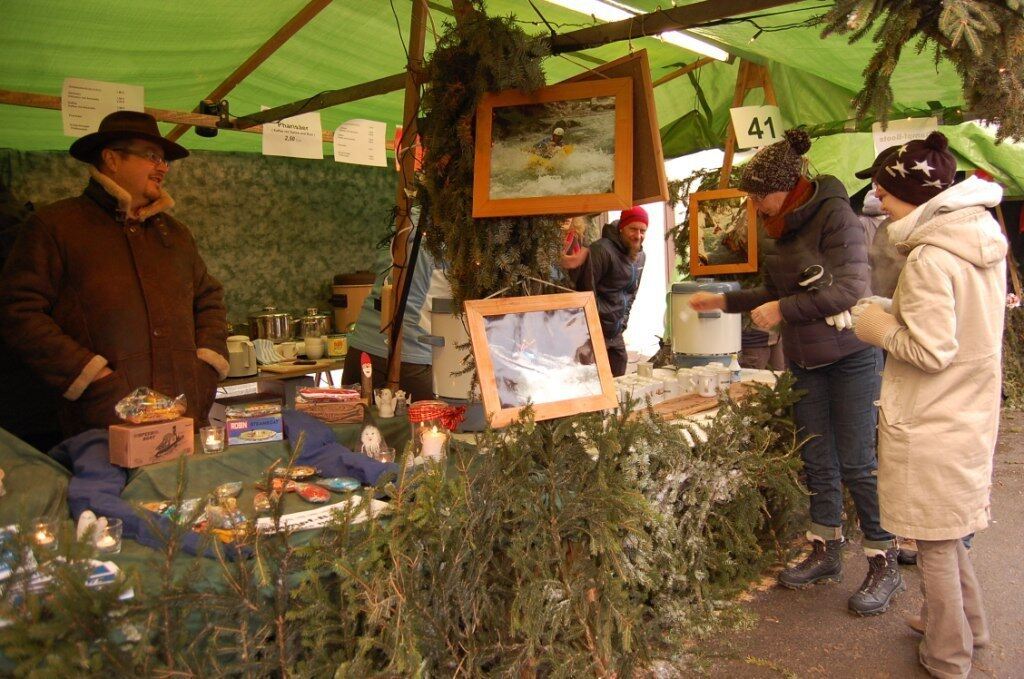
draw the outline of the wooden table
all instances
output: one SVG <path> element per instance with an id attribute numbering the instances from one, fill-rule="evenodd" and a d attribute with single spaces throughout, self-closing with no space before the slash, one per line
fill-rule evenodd
<path id="1" fill-rule="evenodd" d="M 218 389 L 226 387 L 273 382 L 283 382 L 283 394 L 286 408 L 294 408 L 296 388 L 316 385 L 317 380 L 310 377 L 311 376 L 342 369 L 344 364 L 344 358 L 319 360 L 316 366 L 293 366 L 294 369 L 282 372 L 259 369 L 257 375 L 242 377 L 226 378 L 218 383 Z"/>

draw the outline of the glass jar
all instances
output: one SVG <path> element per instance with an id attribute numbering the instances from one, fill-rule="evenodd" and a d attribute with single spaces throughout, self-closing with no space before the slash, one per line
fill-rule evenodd
<path id="1" fill-rule="evenodd" d="M 437 460 L 445 458 L 451 435 L 448 425 L 452 408 L 442 401 L 432 400 L 416 401 L 409 406 L 408 414 L 411 430 L 412 453 L 414 457 L 420 457 Z"/>

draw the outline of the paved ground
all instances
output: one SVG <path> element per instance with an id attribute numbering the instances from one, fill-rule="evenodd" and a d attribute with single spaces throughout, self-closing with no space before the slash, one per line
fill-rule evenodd
<path id="1" fill-rule="evenodd" d="M 858 618 L 846 613 L 846 599 L 859 586 L 866 572 L 866 562 L 859 548 L 847 548 L 843 582 L 795 592 L 772 586 L 756 593 L 746 607 L 756 617 L 752 628 L 729 632 L 702 649 L 712 677 L 928 678 L 928 674 L 917 663 L 918 636 L 905 625 L 904 618 L 918 610 L 921 600 L 917 567 L 902 567 L 908 587 L 885 615 L 871 618 Z M 994 524 L 975 538 L 973 554 L 988 611 L 993 641 L 992 647 L 975 651 L 973 678 L 1024 678 L 1024 461 L 1024 413 L 1006 411 L 1003 417 L 994 473 L 993 510 Z"/>

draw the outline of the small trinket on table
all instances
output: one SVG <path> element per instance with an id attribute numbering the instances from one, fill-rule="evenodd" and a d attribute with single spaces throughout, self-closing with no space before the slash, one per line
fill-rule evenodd
<path id="1" fill-rule="evenodd" d="M 309 483 L 305 484 L 299 484 L 298 495 L 307 502 L 316 503 L 326 503 L 330 498 L 330 494 L 328 490 L 316 484 Z"/>
<path id="2" fill-rule="evenodd" d="M 301 480 L 309 478 L 318 474 L 319 470 L 314 467 L 306 465 L 297 465 L 290 468 L 284 467 L 276 467 L 273 472 L 276 477 L 289 478 L 297 480 Z"/>
<path id="3" fill-rule="evenodd" d="M 360 358 L 361 368 L 361 389 L 363 398 L 368 405 L 372 405 L 374 396 L 372 382 L 372 370 L 373 372 L 372 362 L 367 352 L 361 352 Z"/>
<path id="4" fill-rule="evenodd" d="M 318 484 L 334 492 L 343 492 L 355 490 L 361 487 L 361 483 L 356 479 L 349 477 L 333 477 L 331 478 L 321 479 Z"/>
<path id="5" fill-rule="evenodd" d="M 254 496 L 253 503 L 254 510 L 259 514 L 269 513 L 272 509 L 272 506 L 270 496 L 265 492 L 259 492 Z"/>
<path id="6" fill-rule="evenodd" d="M 360 445 L 359 452 L 373 459 L 384 462 L 389 462 L 394 460 L 394 453 L 393 449 L 389 448 L 384 440 L 380 429 L 374 425 L 367 425 L 363 429 L 360 435 Z"/>
<path id="7" fill-rule="evenodd" d="M 244 484 L 240 481 L 236 481 L 234 482 L 227 482 L 216 487 L 214 494 L 218 501 L 222 502 L 228 498 L 232 498 L 236 497 L 240 494 Z"/>

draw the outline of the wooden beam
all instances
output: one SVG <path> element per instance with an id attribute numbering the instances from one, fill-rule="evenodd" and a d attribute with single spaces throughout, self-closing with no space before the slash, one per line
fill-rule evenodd
<path id="1" fill-rule="evenodd" d="M 618 41 L 656 35 L 669 31 L 690 29 L 710 21 L 736 16 L 793 3 L 795 0 L 706 0 L 694 4 L 661 10 L 618 21 L 590 27 L 553 36 L 550 42 L 552 55 L 591 48 Z"/>
<path id="2" fill-rule="evenodd" d="M 233 122 L 234 129 L 243 129 L 256 125 L 284 119 L 302 113 L 306 113 L 370 97 L 388 93 L 402 89 L 406 85 L 407 74 L 403 72 L 365 83 L 319 94 L 301 100 L 237 118 Z"/>
<path id="3" fill-rule="evenodd" d="M 191 112 L 146 107 L 145 112 L 150 114 L 159 122 L 171 123 L 188 126 L 207 127 L 216 127 L 219 117 Z M 59 96 L 13 91 L 0 89 L 0 104 L 4 104 L 55 110 L 61 110 L 61 100 Z M 323 131 L 322 138 L 323 142 L 333 144 L 333 130 Z M 262 134 L 262 126 L 256 126 L 235 131 L 250 133 Z"/>
<path id="4" fill-rule="evenodd" d="M 424 63 L 426 24 L 428 10 L 426 0 L 413 0 L 408 53 L 408 63 L 404 79 L 405 93 L 402 137 L 396 158 L 400 168 L 396 192 L 397 215 L 396 222 L 396 235 L 391 248 L 393 263 L 392 275 L 393 315 L 391 319 L 382 318 L 382 330 L 388 326 L 389 348 L 387 375 L 387 388 L 398 389 L 401 366 L 404 312 L 413 270 L 421 237 L 418 233 L 410 253 L 408 230 L 414 227 L 411 217 L 411 208 L 414 201 L 416 142 L 420 102 L 419 83 Z M 456 3 L 454 7 L 458 18 L 460 7 Z"/>
<path id="5" fill-rule="evenodd" d="M 765 104 L 777 106 L 777 102 L 769 71 L 766 67 L 741 59 L 738 72 L 732 108 L 742 106 L 748 93 L 753 89 L 759 88 L 763 90 Z M 724 150 L 723 166 L 720 174 L 719 189 L 729 188 L 730 179 L 735 151 L 736 140 L 735 131 L 730 120 L 728 127 L 726 142 Z"/>
<path id="6" fill-rule="evenodd" d="M 704 57 L 683 67 L 669 73 L 656 80 L 652 84 L 653 87 L 657 87 L 670 81 L 687 74 L 717 60 L 710 57 Z"/>
<path id="7" fill-rule="evenodd" d="M 332 0 L 310 0 L 307 5 L 303 8 L 262 45 L 204 99 L 217 102 L 222 99 L 298 31 L 330 4 Z M 178 125 L 165 137 L 174 142 L 188 129 L 188 125 Z M 198 112 L 198 106 L 194 111 Z"/>

